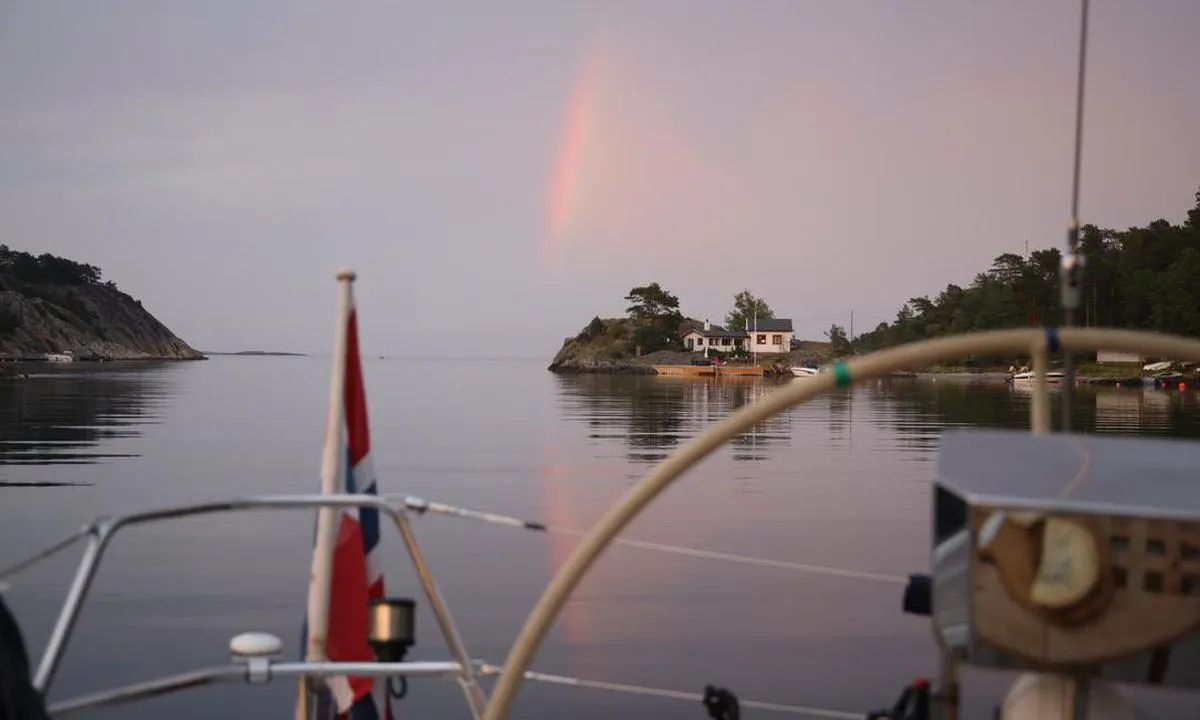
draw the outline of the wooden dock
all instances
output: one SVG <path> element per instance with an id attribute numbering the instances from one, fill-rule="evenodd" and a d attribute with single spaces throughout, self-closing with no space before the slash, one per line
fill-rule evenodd
<path id="1" fill-rule="evenodd" d="M 759 377 L 764 376 L 764 368 L 759 366 L 699 365 L 654 365 L 654 369 L 658 375 L 674 377 L 701 378 L 714 377 Z"/>

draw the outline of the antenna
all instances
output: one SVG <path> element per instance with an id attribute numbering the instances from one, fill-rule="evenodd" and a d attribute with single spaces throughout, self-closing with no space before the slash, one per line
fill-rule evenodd
<path id="1" fill-rule="evenodd" d="M 1077 87 L 1073 176 L 1070 217 L 1067 235 L 1067 250 L 1063 256 L 1060 272 L 1062 308 L 1064 312 L 1063 325 L 1068 328 L 1077 324 L 1077 315 L 1081 300 L 1081 288 L 1085 259 L 1079 251 L 1079 202 L 1086 60 L 1088 30 L 1089 0 L 1082 0 Z M 1064 352 L 1064 370 L 1063 417 L 1062 431 L 1067 432 L 1071 429 L 1073 415 L 1072 411 L 1075 379 L 1074 355 L 1068 350 Z"/>

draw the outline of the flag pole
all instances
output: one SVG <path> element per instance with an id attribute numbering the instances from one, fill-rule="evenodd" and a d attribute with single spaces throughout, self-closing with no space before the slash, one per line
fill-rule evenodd
<path id="1" fill-rule="evenodd" d="M 343 269 L 336 275 L 340 286 L 340 301 L 333 356 L 330 398 L 321 472 L 321 493 L 326 496 L 343 492 L 346 457 L 345 404 L 346 364 L 348 327 L 353 299 L 353 283 L 357 275 L 351 270 Z M 327 641 L 333 565 L 338 528 L 337 520 L 338 508 L 323 507 L 318 509 L 316 541 L 314 547 L 307 605 L 307 631 L 305 659 L 309 662 L 327 661 Z M 300 694 L 305 700 L 309 698 L 302 678 Z"/>

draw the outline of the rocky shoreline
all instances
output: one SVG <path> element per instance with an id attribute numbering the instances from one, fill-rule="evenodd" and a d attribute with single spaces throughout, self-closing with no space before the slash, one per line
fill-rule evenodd
<path id="1" fill-rule="evenodd" d="M 74 360 L 203 360 L 205 356 L 176 335 L 143 307 L 142 303 L 121 291 L 112 283 L 90 282 L 54 283 L 28 279 L 10 269 L 0 266 L 0 359 L 17 360 L 45 360 L 47 355 L 69 355 Z"/>
<path id="2" fill-rule="evenodd" d="M 673 351 L 659 351 L 632 358 L 613 358 L 604 350 L 582 346 L 573 339 L 568 339 L 547 368 L 551 373 L 564 374 L 657 375 L 656 365 L 690 366 L 695 359 L 702 356 L 696 353 Z M 784 355 L 759 361 L 758 365 L 762 367 L 764 376 L 780 376 L 791 375 L 790 368 L 793 359 Z"/>
<path id="3" fill-rule="evenodd" d="M 552 372 L 563 374 L 598 374 L 651 375 L 658 374 L 653 365 L 668 365 L 673 364 L 686 365 L 690 363 L 692 356 L 687 353 L 662 351 L 634 358 L 609 358 L 585 352 L 572 352 L 565 347 L 555 357 L 548 368 Z"/>

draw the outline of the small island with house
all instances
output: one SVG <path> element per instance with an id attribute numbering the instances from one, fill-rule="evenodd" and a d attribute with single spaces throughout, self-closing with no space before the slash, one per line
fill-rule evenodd
<path id="1" fill-rule="evenodd" d="M 1061 252 L 1053 247 L 1020 254 L 1003 253 L 995 257 L 990 268 L 965 285 L 949 284 L 939 294 L 914 297 L 902 304 L 894 319 L 849 338 L 841 325 L 832 325 L 823 343 L 796 340 L 790 319 L 777 318 L 764 301 L 747 291 L 736 293 L 733 308 L 723 326 L 683 316 L 677 299 L 657 283 L 633 288 L 625 299 L 630 303 L 626 318 L 594 319 L 577 336 L 567 339 L 548 369 L 557 372 L 683 373 L 691 364 L 717 361 L 730 370 L 740 366 L 759 366 L 763 374 L 784 373 L 788 367 L 822 365 L 838 358 L 946 335 L 1003 328 L 1058 325 L 1062 320 L 1058 299 Z M 1089 270 L 1083 278 L 1081 324 L 1088 326 L 1137 328 L 1195 337 L 1200 334 L 1200 205 L 1200 190 L 1181 224 L 1158 218 L 1145 226 L 1116 231 L 1089 224 L 1080 227 L 1080 248 Z M 1078 380 L 1108 383 L 1200 383 L 1200 370 L 1195 366 L 1111 353 L 1077 355 Z M 952 366 L 910 369 L 914 371 L 1011 376 L 1028 358 L 971 356 Z"/>
<path id="2" fill-rule="evenodd" d="M 717 371 L 729 375 L 787 375 L 791 366 L 826 362 L 849 349 L 845 334 L 837 325 L 828 334 L 830 339 L 823 342 L 796 340 L 791 319 L 777 318 L 767 303 L 747 290 L 735 294 L 733 308 L 722 326 L 688 317 L 679 312 L 679 299 L 656 283 L 634 287 L 625 298 L 630 304 L 625 318 L 594 318 L 578 335 L 566 339 L 548 369 L 558 373 L 587 373 L 688 375 L 714 375 Z"/>

